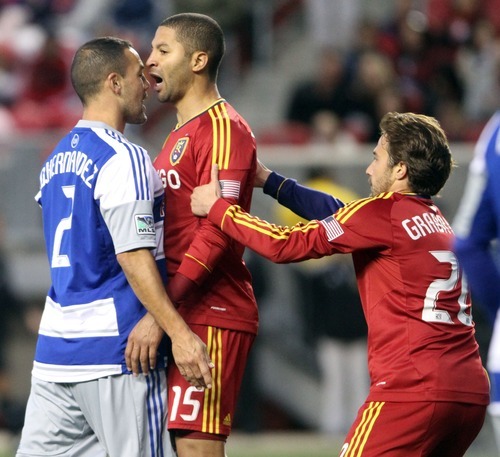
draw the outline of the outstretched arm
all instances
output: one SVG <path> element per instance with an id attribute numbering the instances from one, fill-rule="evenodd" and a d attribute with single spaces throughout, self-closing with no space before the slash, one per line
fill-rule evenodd
<path id="1" fill-rule="evenodd" d="M 263 187 L 264 193 L 274 198 L 282 205 L 286 207 L 301 217 L 308 220 L 319 219 L 323 219 L 333 214 L 340 208 L 344 206 L 344 203 L 331 195 L 298 184 L 296 180 L 286 178 L 273 171 L 269 170 L 265 165 L 258 161 L 255 180 L 254 187 Z"/>

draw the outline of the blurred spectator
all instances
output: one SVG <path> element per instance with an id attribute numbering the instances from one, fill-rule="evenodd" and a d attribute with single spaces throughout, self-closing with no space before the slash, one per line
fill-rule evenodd
<path id="1" fill-rule="evenodd" d="M 486 5 L 491 2 L 488 0 L 428 0 L 425 11 L 428 18 L 429 28 L 431 34 L 455 46 L 463 44 L 470 40 L 472 33 L 472 25 L 487 12 Z"/>
<path id="2" fill-rule="evenodd" d="M 19 94 L 21 86 L 15 71 L 15 57 L 11 51 L 7 46 L 0 45 L 0 141 L 5 138 L 7 138 L 13 134 L 15 123 L 10 109 L 12 105 L 16 100 Z"/>
<path id="3" fill-rule="evenodd" d="M 158 22 L 158 18 L 163 18 L 169 16 L 171 9 L 171 0 L 73 0 L 74 6 L 65 16 L 60 18 L 58 25 L 60 34 L 62 38 L 76 44 L 75 49 L 82 43 L 96 36 L 114 35 L 126 39 L 132 42 L 140 54 L 148 55 L 150 50 L 152 35 Z"/>
<path id="4" fill-rule="evenodd" d="M 346 129 L 344 127 L 340 118 L 334 113 L 327 110 L 317 112 L 313 117 L 311 124 L 311 135 L 310 142 L 317 144 L 326 144 L 342 146 L 358 144 L 356 138 Z"/>
<path id="5" fill-rule="evenodd" d="M 348 109 L 345 115 L 344 122 L 347 128 L 357 137 L 358 141 L 367 142 L 376 142 L 379 136 L 379 130 L 378 125 L 381 118 L 378 111 L 378 105 L 381 95 L 388 89 L 394 87 L 397 83 L 397 79 L 390 61 L 387 57 L 379 52 L 368 51 L 360 55 L 350 81 L 347 91 L 348 97 Z"/>
<path id="6" fill-rule="evenodd" d="M 10 48 L 4 45 L 0 45 L 0 105 L 5 106 L 11 106 L 15 101 L 19 95 L 21 87 L 20 81 L 15 72 L 15 61 L 16 57 Z"/>
<path id="7" fill-rule="evenodd" d="M 314 115 L 322 111 L 327 111 L 336 114 L 339 118 L 343 118 L 348 108 L 348 101 L 346 97 L 347 83 L 344 66 L 344 62 L 342 53 L 336 49 L 329 47 L 324 47 L 319 52 L 318 63 L 317 68 L 313 70 L 313 76 L 310 80 L 303 81 L 293 88 L 288 99 L 285 116 L 286 120 L 290 122 L 298 122 L 311 127 Z"/>
<path id="8" fill-rule="evenodd" d="M 430 82 L 433 76 L 434 64 L 430 56 L 426 32 L 427 28 L 425 16 L 421 12 L 411 9 L 411 2 L 398 2 L 399 8 L 395 16 L 381 27 L 379 43 L 381 52 L 388 56 L 391 60 L 399 82 L 399 87 L 408 110 L 414 112 L 432 112 L 431 106 L 432 98 L 430 91 Z"/>
<path id="9" fill-rule="evenodd" d="M 309 29 L 309 34 L 312 39 L 314 46 L 319 48 L 327 46 L 332 46 L 345 51 L 351 47 L 356 35 L 356 30 L 361 17 L 362 9 L 360 0 L 305 0 L 305 11 Z"/>
<path id="10" fill-rule="evenodd" d="M 48 35 L 39 55 L 35 59 L 30 70 L 26 87 L 23 94 L 24 98 L 37 102 L 45 100 L 54 97 L 64 95 L 68 86 L 68 67 L 62 47 L 58 41 L 54 36 Z"/>
<path id="11" fill-rule="evenodd" d="M 68 92 L 69 64 L 65 50 L 57 39 L 51 35 L 47 35 L 43 46 L 36 58 L 29 64 L 26 70 L 26 82 L 18 99 L 12 108 L 14 117 L 18 128 L 28 130 L 62 129 L 72 127 L 80 115 L 80 108 L 75 105 L 73 110 L 71 101 L 75 98 Z"/>
<path id="12" fill-rule="evenodd" d="M 476 22 L 472 27 L 472 39 L 458 50 L 456 60 L 456 68 L 464 86 L 463 112 L 468 121 L 485 122 L 500 104 L 500 41 L 496 36 L 493 24 L 488 19 L 483 19 Z"/>
<path id="13" fill-rule="evenodd" d="M 234 81 L 244 74 L 247 68 L 249 62 L 252 58 L 252 26 L 253 28 L 251 9 L 251 3 L 244 0 L 171 0 L 172 6 L 173 14 L 189 11 L 210 15 L 219 23 L 224 32 L 226 43 L 226 51 L 219 79 L 224 79 L 223 83 L 226 90 L 233 89 Z"/>
<path id="14" fill-rule="evenodd" d="M 371 51 L 376 52 L 380 50 L 381 42 L 381 30 L 379 24 L 372 20 L 367 18 L 363 18 L 355 30 L 354 38 L 351 44 L 345 51 L 345 72 L 348 78 L 351 75 L 356 67 L 359 57 L 365 53 Z"/>

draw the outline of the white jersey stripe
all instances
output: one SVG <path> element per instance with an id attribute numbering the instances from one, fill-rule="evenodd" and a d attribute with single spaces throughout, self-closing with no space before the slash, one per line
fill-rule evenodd
<path id="1" fill-rule="evenodd" d="M 47 336 L 69 338 L 84 338 L 95 337 L 118 336 L 119 332 L 116 311 L 114 302 L 112 298 L 97 300 L 93 302 L 85 304 L 78 304 L 63 307 L 47 296 L 44 311 L 40 325 L 39 333 Z"/>

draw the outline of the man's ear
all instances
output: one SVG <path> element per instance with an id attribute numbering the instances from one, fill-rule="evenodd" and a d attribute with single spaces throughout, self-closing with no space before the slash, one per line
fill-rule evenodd
<path id="1" fill-rule="evenodd" d="M 208 62 L 208 56 L 206 52 L 198 51 L 197 51 L 193 53 L 191 61 L 193 71 L 198 73 L 203 71 L 206 69 Z"/>
<path id="2" fill-rule="evenodd" d="M 406 163 L 402 162 L 400 162 L 395 166 L 396 177 L 399 181 L 408 177 L 408 171 Z"/>
<path id="3" fill-rule="evenodd" d="M 113 91 L 116 95 L 120 95 L 121 94 L 122 84 L 120 76 L 116 73 L 110 73 L 107 78 L 106 80 L 106 84 L 109 89 Z"/>

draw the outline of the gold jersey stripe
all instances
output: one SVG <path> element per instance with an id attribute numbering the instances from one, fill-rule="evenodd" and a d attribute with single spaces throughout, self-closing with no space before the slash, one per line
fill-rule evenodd
<path id="1" fill-rule="evenodd" d="M 303 223 L 299 223 L 294 226 L 279 226 L 275 224 L 270 223 L 257 217 L 251 215 L 245 212 L 235 211 L 231 216 L 235 221 L 237 223 L 246 223 L 254 225 L 260 227 L 273 233 L 281 237 L 285 235 L 289 236 L 292 232 L 297 231 L 306 232 L 317 227 L 319 225 L 317 221 L 313 221 L 305 224 Z M 238 206 L 238 211 L 240 208 Z"/>
<path id="2" fill-rule="evenodd" d="M 220 412 L 221 390 L 222 368 L 222 330 L 209 326 L 207 337 L 207 350 L 210 357 L 215 366 L 212 371 L 213 381 L 212 389 L 205 389 L 204 396 L 204 400 L 202 426 L 202 433 L 220 434 Z"/>
<path id="3" fill-rule="evenodd" d="M 348 449 L 344 457 L 361 457 L 365 446 L 374 425 L 385 403 L 386 402 L 370 402 L 369 406 L 364 410 L 362 418 L 355 431 L 354 435 L 350 441 Z"/>
<path id="4" fill-rule="evenodd" d="M 390 198 L 393 194 L 393 192 L 388 192 L 386 193 L 382 193 L 374 197 L 365 198 L 365 199 L 356 200 L 339 209 L 336 215 L 336 219 L 341 223 L 345 223 L 350 217 L 367 204 L 375 200 L 380 199 L 386 199 Z"/>
<path id="5" fill-rule="evenodd" d="M 221 328 L 216 330 L 217 338 L 217 372 L 216 370 L 217 378 L 217 382 L 216 399 L 215 422 L 215 433 L 220 435 L 220 425 L 221 419 L 220 415 L 221 401 L 222 379 L 222 332 Z"/>
<path id="6" fill-rule="evenodd" d="M 208 272 L 212 273 L 212 270 L 206 265 L 197 259 L 193 256 L 187 253 L 185 253 L 185 256 L 191 259 L 207 270 Z"/>
<path id="7" fill-rule="evenodd" d="M 274 239 L 287 239 L 294 232 L 307 232 L 317 228 L 319 224 L 315 220 L 307 224 L 298 224 L 292 227 L 282 227 L 271 224 L 263 220 L 240 211 L 240 206 L 235 205 L 227 209 L 225 216 L 232 218 L 236 225 L 241 225 L 252 229 L 260 233 L 262 233 Z"/>
<path id="8" fill-rule="evenodd" d="M 209 109 L 208 112 L 212 120 L 213 134 L 212 159 L 212 164 L 217 164 L 220 170 L 229 168 L 229 164 L 231 148 L 231 132 L 229 115 L 228 115 L 226 107 L 222 102 Z"/>

